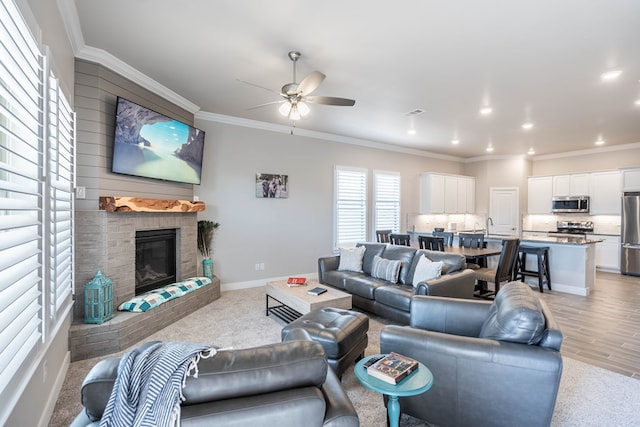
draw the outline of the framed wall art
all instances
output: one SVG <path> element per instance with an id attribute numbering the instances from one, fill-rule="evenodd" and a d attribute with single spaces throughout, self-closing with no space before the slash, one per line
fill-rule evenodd
<path id="1" fill-rule="evenodd" d="M 289 182 L 288 175 L 281 174 L 261 173 L 256 173 L 256 198 L 288 198 L 289 194 Z"/>

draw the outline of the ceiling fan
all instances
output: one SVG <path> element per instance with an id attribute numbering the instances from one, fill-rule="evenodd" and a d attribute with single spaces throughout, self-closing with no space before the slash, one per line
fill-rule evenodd
<path id="1" fill-rule="evenodd" d="M 278 111 L 284 116 L 295 122 L 308 114 L 310 109 L 307 103 L 311 103 L 338 106 L 354 106 L 355 100 L 343 98 L 322 96 L 313 96 L 309 94 L 315 91 L 326 77 L 325 74 L 318 71 L 314 71 L 308 75 L 299 83 L 296 82 L 296 64 L 302 53 L 295 51 L 289 51 L 288 56 L 293 63 L 293 82 L 283 85 L 279 94 L 284 100 L 271 102 L 248 108 L 254 109 L 274 104 L 281 104 Z M 263 87 L 244 82 L 254 86 Z"/>

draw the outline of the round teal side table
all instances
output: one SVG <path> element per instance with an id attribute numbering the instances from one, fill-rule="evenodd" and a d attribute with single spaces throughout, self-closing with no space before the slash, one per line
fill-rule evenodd
<path id="1" fill-rule="evenodd" d="M 401 396 L 412 396 L 424 393 L 432 387 L 433 381 L 433 376 L 430 370 L 420 362 L 418 369 L 395 385 L 390 384 L 369 375 L 363 365 L 370 359 L 381 355 L 373 355 L 364 358 L 357 363 L 354 368 L 355 376 L 362 385 L 374 391 L 388 396 L 389 399 L 387 405 L 389 421 L 391 427 L 398 427 L 400 415 L 400 405 L 398 399 Z"/>

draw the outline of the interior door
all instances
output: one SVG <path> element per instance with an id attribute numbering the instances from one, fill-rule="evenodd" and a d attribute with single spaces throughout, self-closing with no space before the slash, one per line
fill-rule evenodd
<path id="1" fill-rule="evenodd" d="M 519 235 L 520 229 L 519 216 L 519 189 L 516 187 L 511 188 L 497 187 L 490 188 L 489 215 L 493 222 L 492 226 L 488 220 L 489 226 L 488 234 L 507 235 Z"/>

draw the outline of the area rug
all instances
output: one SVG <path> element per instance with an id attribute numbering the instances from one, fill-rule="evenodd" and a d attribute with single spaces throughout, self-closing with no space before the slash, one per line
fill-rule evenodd
<path id="1" fill-rule="evenodd" d="M 568 358 L 564 356 L 564 368 L 552 426 L 565 427 L 637 426 L 640 412 L 640 381 Z M 265 316 L 265 299 L 264 288 L 251 288 L 242 290 L 223 292 L 219 299 L 144 340 L 180 341 L 215 344 L 224 347 L 247 348 L 280 341 L 280 331 L 284 324 L 272 316 Z M 50 427 L 67 427 L 81 409 L 80 400 L 80 387 L 83 379 L 88 372 L 102 357 L 75 362 L 71 364 L 49 424 Z M 361 386 L 350 368 L 343 375 L 343 385 L 356 409 L 363 427 L 386 426 L 386 412 L 380 395 Z M 393 323 L 382 318 L 370 315 L 369 345 L 366 350 L 366 355 L 379 353 L 379 334 L 382 326 Z M 422 421 L 403 414 L 400 426 L 409 427 L 429 426 Z"/>

